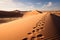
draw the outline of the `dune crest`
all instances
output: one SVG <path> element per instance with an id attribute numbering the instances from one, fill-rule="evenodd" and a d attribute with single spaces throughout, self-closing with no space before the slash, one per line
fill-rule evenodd
<path id="1" fill-rule="evenodd" d="M 34 15 L 36 15 L 40 13 L 36 10 L 32 10 L 32 11 L 27 12 L 23 15 L 25 16 Z"/>

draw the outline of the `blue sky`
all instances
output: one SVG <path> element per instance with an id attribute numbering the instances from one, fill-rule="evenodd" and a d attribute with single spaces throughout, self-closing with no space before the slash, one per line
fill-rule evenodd
<path id="1" fill-rule="evenodd" d="M 0 0 L 0 10 L 60 10 L 60 0 Z"/>

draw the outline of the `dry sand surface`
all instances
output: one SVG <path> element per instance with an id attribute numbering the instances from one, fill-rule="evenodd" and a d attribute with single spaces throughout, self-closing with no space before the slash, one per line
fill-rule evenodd
<path id="1" fill-rule="evenodd" d="M 36 24 L 42 17 L 43 16 L 46 14 L 40 15 L 42 14 L 35 14 L 37 15 L 33 15 L 28 17 L 24 17 L 20 19 L 7 23 L 1 24 L 0 27 L 0 40 L 21 40 L 21 38 L 26 36 L 28 32 L 32 31 L 32 29 Z"/>
<path id="2" fill-rule="evenodd" d="M 27 37 L 28 38 L 28 40 L 32 40 L 30 39 L 32 34 L 33 35 L 32 30 L 33 30 L 33 27 L 37 27 L 38 28 L 38 26 L 39 26 L 39 29 L 40 27 L 44 27 L 40 29 L 41 32 L 40 33 L 42 33 L 42 34 L 44 38 L 51 37 L 53 35 L 54 36 L 54 31 L 56 31 L 54 30 L 54 26 L 52 22 L 51 17 L 50 17 L 50 13 L 45 12 L 45 13 L 42 13 L 42 14 L 39 13 L 34 15 L 30 15 L 30 13 L 36 13 L 36 11 L 33 12 L 28 12 L 29 14 L 28 15 L 30 15 L 30 16 L 25 17 L 27 14 L 25 16 L 23 16 L 23 18 L 20 18 L 20 19 L 13 21 L 12 22 L 4 23 L 4 24 L 0 24 L 0 40 L 22 40 L 22 38 Z M 31 35 L 30 36 L 26 33 L 31 32 Z M 42 40 L 43 39 L 44 40 L 43 38 L 42 39 L 37 38 L 35 40 Z M 39 31 L 35 32 L 36 35 L 39 33 L 37 33 Z M 40 23 L 42 24 L 40 25 Z M 40 25 L 40 26 L 39 26 Z M 42 30 L 43 29 L 43 30 Z M 41 30 L 42 30 L 42 31 Z M 53 31 L 52 31 L 53 30 Z"/>

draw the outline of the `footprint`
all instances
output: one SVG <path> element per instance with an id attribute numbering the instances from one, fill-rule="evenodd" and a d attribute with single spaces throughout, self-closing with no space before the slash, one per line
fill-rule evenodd
<path id="1" fill-rule="evenodd" d="M 40 22 L 36 24 L 36 28 L 38 26 L 41 26 L 41 22 Z"/>
<path id="2" fill-rule="evenodd" d="M 39 24 L 38 26 L 40 26 Z"/>
<path id="3" fill-rule="evenodd" d="M 31 40 L 35 40 L 35 38 L 37 37 L 33 36 L 32 35 Z"/>
<path id="4" fill-rule="evenodd" d="M 37 37 L 42 37 L 43 35 L 42 34 L 38 34 Z"/>
<path id="5" fill-rule="evenodd" d="M 42 34 L 38 34 L 37 36 L 37 40 L 44 40 L 44 36 Z"/>
<path id="6" fill-rule="evenodd" d="M 41 22 L 45 24 L 45 21 Z"/>
<path id="7" fill-rule="evenodd" d="M 40 27 L 40 29 L 43 29 L 45 27 Z"/>
<path id="8" fill-rule="evenodd" d="M 26 33 L 29 35 L 32 33 L 30 32 Z"/>
<path id="9" fill-rule="evenodd" d="M 34 30 L 36 27 L 33 27 Z"/>
<path id="10" fill-rule="evenodd" d="M 44 36 L 42 36 L 41 39 L 44 39 Z"/>
<path id="11" fill-rule="evenodd" d="M 33 34 L 35 31 L 36 30 L 32 30 Z"/>
<path id="12" fill-rule="evenodd" d="M 39 29 L 35 29 L 38 31 L 39 31 Z"/>
<path id="13" fill-rule="evenodd" d="M 29 38 L 25 37 L 21 40 L 27 40 Z"/>
<path id="14" fill-rule="evenodd" d="M 44 26 L 44 23 L 40 24 L 43 26 Z"/>

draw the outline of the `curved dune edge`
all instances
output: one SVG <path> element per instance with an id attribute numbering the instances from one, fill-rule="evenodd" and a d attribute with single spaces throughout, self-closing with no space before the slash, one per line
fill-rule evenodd
<path id="1" fill-rule="evenodd" d="M 40 14 L 37 10 L 34 10 L 24 13 L 24 17 L 27 16 L 35 15 Z"/>
<path id="2" fill-rule="evenodd" d="M 44 13 L 43 15 L 37 14 L 39 15 L 34 15 L 27 17 L 16 20 L 11 22 L 5 23 L 0 25 L 0 40 L 21 40 L 22 37 L 27 35 L 27 32 L 32 31 L 32 26 L 33 28 L 40 19 L 41 18 L 43 18 L 41 17 L 45 15 Z"/>

